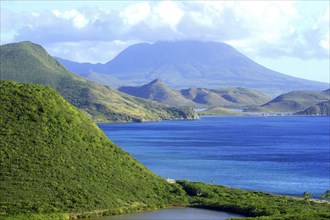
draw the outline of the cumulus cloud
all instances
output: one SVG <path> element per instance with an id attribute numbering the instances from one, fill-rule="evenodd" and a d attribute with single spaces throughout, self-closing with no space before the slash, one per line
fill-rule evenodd
<path id="1" fill-rule="evenodd" d="M 193 39 L 197 40 L 227 42 L 248 55 L 269 57 L 290 56 L 305 58 L 329 58 L 329 7 L 321 17 L 317 19 L 308 27 L 301 29 L 296 24 L 304 19 L 298 12 L 295 1 L 161 1 L 159 2 L 135 2 L 127 6 L 120 11 L 109 10 L 105 8 L 89 7 L 67 10 L 54 10 L 38 12 L 27 12 L 19 14 L 6 10 L 1 9 L 1 34 L 15 30 L 14 41 L 29 40 L 40 43 L 55 53 L 63 54 L 69 58 L 85 60 L 92 57 L 96 60 L 104 61 L 104 56 L 109 56 L 108 60 L 123 47 L 136 42 L 154 42 L 162 40 L 174 40 Z M 81 50 L 86 50 L 85 55 Z"/>

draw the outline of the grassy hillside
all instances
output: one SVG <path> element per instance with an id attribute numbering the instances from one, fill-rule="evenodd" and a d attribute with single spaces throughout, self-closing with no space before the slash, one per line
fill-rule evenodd
<path id="1" fill-rule="evenodd" d="M 58 94 L 51 88 L 40 85 L 20 84 L 8 81 L 0 81 L 0 122 L 1 126 L 0 135 L 0 170 L 0 218 L 21 213 L 83 212 L 94 210 L 108 210 L 108 214 L 125 212 L 124 210 L 143 208 L 157 208 L 172 204 L 179 204 L 184 202 L 183 191 L 175 185 L 170 184 L 147 169 L 133 158 L 110 141 L 97 126 L 94 122 L 83 114 Z"/>
<path id="2" fill-rule="evenodd" d="M 190 119 L 198 117 L 191 109 L 185 109 L 171 108 L 167 106 L 146 101 L 118 92 L 118 91 L 84 79 L 69 71 L 57 61 L 48 54 L 46 50 L 39 45 L 28 42 L 23 42 L 4 45 L 0 46 L 1 65 L 0 72 L 0 79 L 26 83 L 36 83 L 50 86 L 54 88 L 68 101 L 75 106 L 84 111 L 96 121 L 103 122 L 107 121 L 116 122 L 144 121 L 170 119 Z"/>
<path id="3" fill-rule="evenodd" d="M 271 112 L 295 112 L 304 110 L 309 107 L 316 104 L 321 102 L 328 101 L 330 97 L 326 92 L 306 91 L 294 91 L 279 96 L 267 103 L 259 107 L 247 109 L 247 111 Z"/>
<path id="4" fill-rule="evenodd" d="M 302 115 L 319 116 L 330 116 L 330 101 L 325 101 L 327 102 L 322 102 L 312 106 L 302 111 L 295 113 L 297 115 Z"/>

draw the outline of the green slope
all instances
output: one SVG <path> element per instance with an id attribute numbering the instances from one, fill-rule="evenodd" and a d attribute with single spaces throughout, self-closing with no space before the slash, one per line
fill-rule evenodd
<path id="1" fill-rule="evenodd" d="M 27 42 L 8 44 L 0 46 L 0 57 L 1 61 L 0 72 L 0 79 L 26 83 L 36 83 L 50 86 L 54 88 L 69 102 L 80 109 L 86 112 L 96 121 L 128 122 L 133 121 L 144 121 L 170 119 L 193 119 L 198 117 L 192 109 L 184 108 L 171 108 L 167 106 L 146 101 L 118 92 L 118 91 L 84 79 L 69 71 L 51 56 L 39 45 Z"/>
<path id="2" fill-rule="evenodd" d="M 184 97 L 177 91 L 168 87 L 165 83 L 158 79 L 157 79 L 145 85 L 136 87 L 134 86 L 123 86 L 117 89 L 120 91 L 134 96 L 143 98 L 174 106 L 196 106 L 199 104 L 192 102 L 194 101 L 189 100 Z"/>
<path id="3" fill-rule="evenodd" d="M 0 81 L 0 122 L 1 126 L 0 141 L 1 145 L 0 152 L 0 183 L 0 217 L 22 213 L 79 212 L 93 210 L 116 210 L 120 213 L 125 208 L 161 207 L 171 204 L 176 204 L 184 202 L 182 191 L 175 185 L 170 184 L 147 169 L 128 154 L 112 143 L 97 126 L 94 122 L 69 103 L 52 89 L 41 85 L 21 84 L 8 81 Z"/>

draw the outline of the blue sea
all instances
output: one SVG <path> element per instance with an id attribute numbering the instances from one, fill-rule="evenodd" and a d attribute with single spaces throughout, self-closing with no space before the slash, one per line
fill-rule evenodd
<path id="1" fill-rule="evenodd" d="M 199 120 L 187 121 L 169 121 L 142 123 L 112 124 L 99 124 L 99 126 L 111 140 L 132 155 L 143 164 L 157 174 L 165 178 L 191 180 L 245 189 L 262 191 L 287 195 L 301 196 L 305 191 L 317 197 L 323 192 L 330 188 L 330 117 L 204 117 Z"/>

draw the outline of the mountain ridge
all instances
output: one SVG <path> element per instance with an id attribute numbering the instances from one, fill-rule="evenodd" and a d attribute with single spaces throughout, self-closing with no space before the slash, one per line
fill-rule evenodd
<path id="1" fill-rule="evenodd" d="M 169 87 L 166 83 L 159 79 L 155 79 L 147 84 L 140 86 L 127 86 L 118 88 L 119 91 L 124 92 L 131 95 L 148 99 L 156 101 L 162 103 L 168 104 L 176 106 L 189 106 L 197 108 L 217 106 L 225 107 L 230 108 L 244 108 L 249 106 L 253 106 L 263 104 L 271 100 L 271 98 L 261 93 L 256 90 L 238 87 L 234 88 L 220 88 L 216 89 L 198 88 L 192 88 L 179 90 L 175 90 Z"/>
<path id="2" fill-rule="evenodd" d="M 229 87 L 244 87 L 258 89 L 269 94 L 276 95 L 294 90 L 304 90 L 308 89 L 321 91 L 329 87 L 324 83 L 301 79 L 286 75 L 269 69 L 255 62 L 227 44 L 214 42 L 184 41 L 176 41 L 172 42 L 157 42 L 153 44 L 140 43 L 128 47 L 107 63 L 92 67 L 94 72 L 111 75 L 111 76 L 121 80 L 127 81 L 135 85 L 140 85 L 145 84 L 156 78 L 160 78 L 174 88 L 185 88 L 189 87 L 206 88 Z"/>

